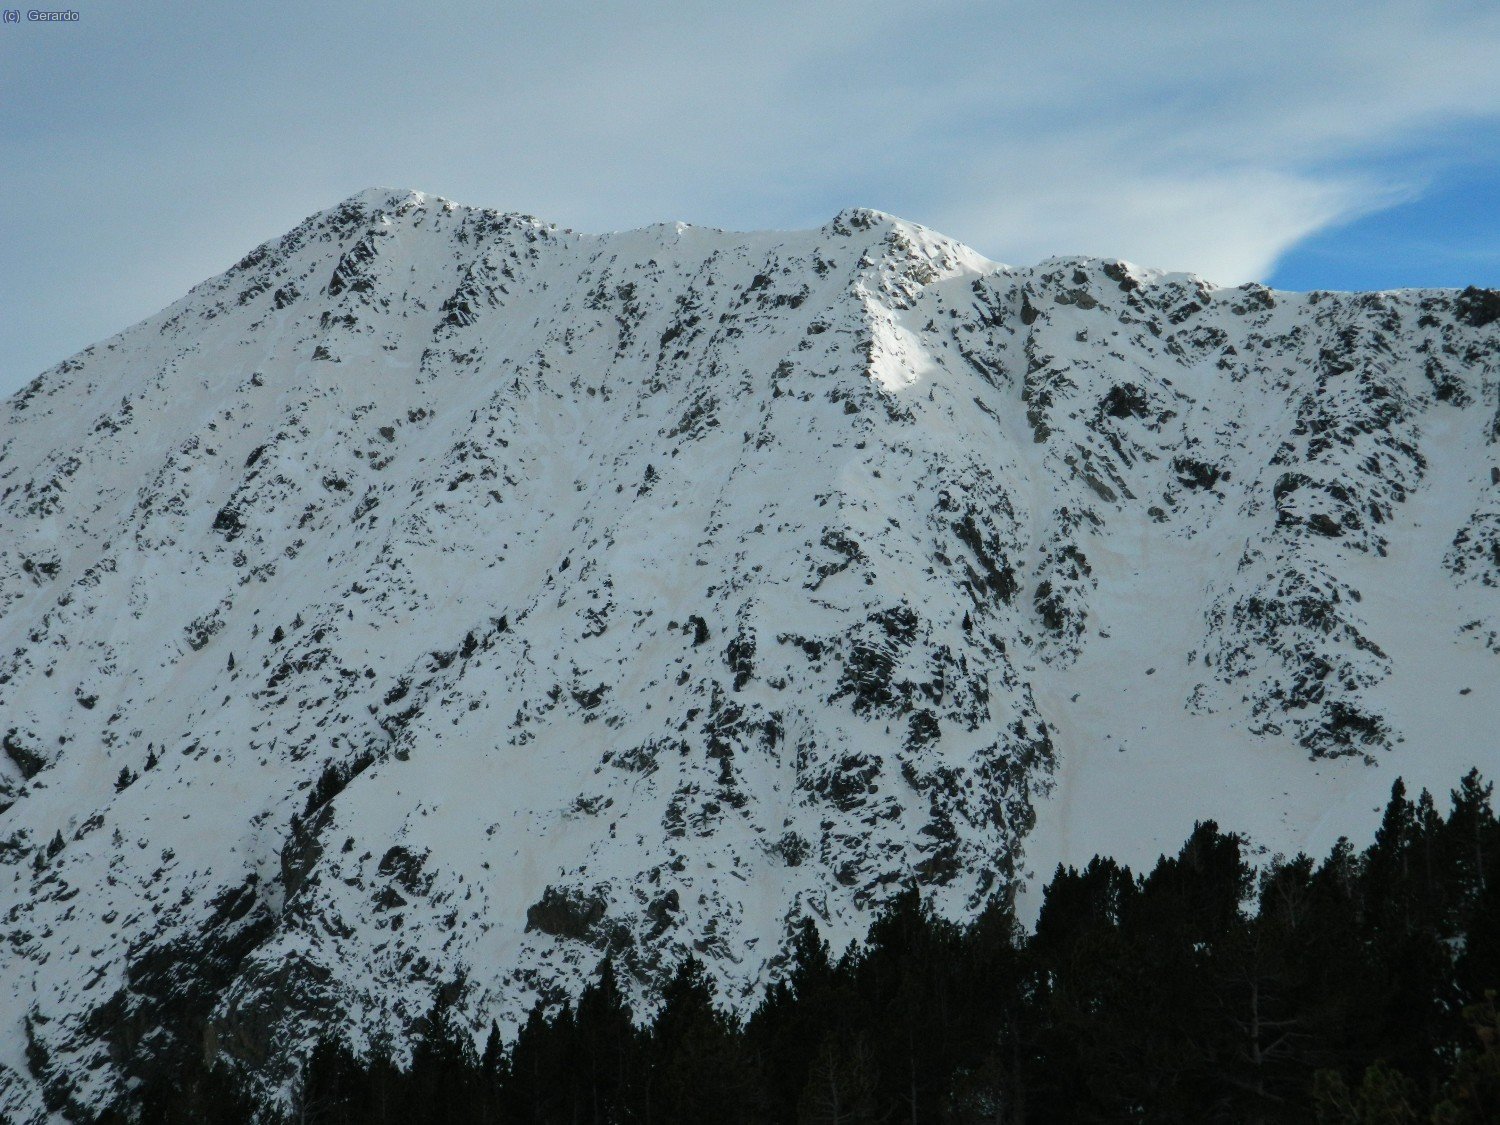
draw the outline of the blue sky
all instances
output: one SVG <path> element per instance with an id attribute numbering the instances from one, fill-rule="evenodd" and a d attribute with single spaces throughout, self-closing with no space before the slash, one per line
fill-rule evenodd
<path id="1" fill-rule="evenodd" d="M 1468 140 L 1476 150 L 1488 144 L 1491 159 L 1473 161 L 1436 173 L 1410 199 L 1349 222 L 1318 231 L 1289 249 L 1279 260 L 1269 278 L 1279 287 L 1295 289 L 1329 288 L 1350 289 L 1476 285 L 1500 288 L 1500 159 L 1494 158 L 1500 134 L 1493 127 L 1478 129 Z"/>
<path id="2" fill-rule="evenodd" d="M 473 204 L 528 212 L 582 230 L 610 230 L 670 219 L 742 229 L 815 226 L 848 204 L 873 206 L 948 232 L 997 260 L 1025 265 L 1052 254 L 1092 253 L 1196 272 L 1227 284 L 1255 278 L 1292 288 L 1500 284 L 1500 6 L 1489 0 L 1268 0 L 1255 4 L 866 0 L 860 3 L 548 2 L 229 4 L 76 0 L 79 21 L 63 25 L 0 24 L 0 187 L 7 206 L 0 248 L 0 394 L 75 351 L 155 311 L 301 218 L 367 186 L 415 187 Z"/>

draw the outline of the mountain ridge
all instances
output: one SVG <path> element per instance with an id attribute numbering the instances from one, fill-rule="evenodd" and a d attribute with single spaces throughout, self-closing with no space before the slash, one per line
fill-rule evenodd
<path id="1" fill-rule="evenodd" d="M 1186 805 L 1211 795 L 1273 849 L 1363 829 L 1369 797 L 1401 769 L 1445 784 L 1485 752 L 1485 690 L 1497 684 L 1496 295 L 1476 290 L 1294 295 L 1078 257 L 1013 270 L 904 220 L 852 208 L 814 231 L 741 235 L 673 224 L 595 237 L 414 193 L 370 190 L 308 219 L 158 314 L 53 369 L 6 402 L 0 428 L 0 789 L 6 922 L 0 1102 L 16 1119 L 108 1102 L 166 1046 L 138 1031 L 173 1019 L 273 1085 L 315 1028 L 334 1027 L 358 1044 L 395 1037 L 454 984 L 465 1011 L 517 1020 L 533 999 L 571 991 L 607 950 L 643 997 L 689 951 L 705 959 L 732 1004 L 779 971 L 794 918 L 815 915 L 836 944 L 861 935 L 868 913 L 912 881 L 945 913 L 963 916 L 1117 840 L 1177 842 Z"/>

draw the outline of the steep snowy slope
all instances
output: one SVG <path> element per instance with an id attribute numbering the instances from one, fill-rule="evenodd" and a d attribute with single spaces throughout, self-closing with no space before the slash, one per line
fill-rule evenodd
<path id="1" fill-rule="evenodd" d="M 1288 851 L 1367 829 L 1392 778 L 1444 786 L 1470 764 L 1500 765 L 1500 295 L 1481 291 L 1289 295 L 1080 258 L 1009 270 L 929 231 L 871 211 L 847 211 L 818 231 L 745 235 L 670 225 L 597 238 L 413 193 L 368 192 L 309 220 L 159 315 L 47 373 L 0 408 L 0 1114 L 23 1121 L 107 1104 L 180 1037 L 275 1079 L 313 1028 L 334 1025 L 361 1044 L 402 1035 L 443 987 L 480 1026 L 573 988 L 608 950 L 644 996 L 686 952 L 704 957 L 731 1000 L 748 1002 L 782 959 L 790 920 L 813 913 L 836 945 L 860 935 L 878 904 L 913 880 L 955 917 L 1104 848 L 1136 862 L 1174 844 L 1205 814 Z"/>

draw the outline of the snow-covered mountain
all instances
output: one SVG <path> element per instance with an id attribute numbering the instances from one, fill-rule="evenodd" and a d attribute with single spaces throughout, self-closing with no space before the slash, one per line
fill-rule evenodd
<path id="1" fill-rule="evenodd" d="M 47 372 L 0 407 L 0 1110 L 15 1122 L 97 1109 L 179 1040 L 275 1078 L 315 1029 L 334 1027 L 360 1045 L 401 1037 L 444 988 L 478 1028 L 571 990 L 610 951 L 642 998 L 689 951 L 705 959 L 730 1001 L 748 1004 L 784 957 L 790 921 L 812 913 L 836 946 L 862 935 L 874 909 L 912 880 L 952 917 L 1019 891 L 1023 915 L 1054 864 L 1108 851 L 1136 863 L 1174 846 L 1205 815 L 1284 852 L 1369 832 L 1391 780 L 1447 787 L 1469 766 L 1500 767 L 1500 294 L 1479 290 L 1288 294 L 1081 258 L 1010 270 L 930 231 L 876 212 L 852 209 L 813 232 L 736 234 L 675 224 L 598 237 L 414 193 L 370 191 L 310 219 L 153 318 Z"/>

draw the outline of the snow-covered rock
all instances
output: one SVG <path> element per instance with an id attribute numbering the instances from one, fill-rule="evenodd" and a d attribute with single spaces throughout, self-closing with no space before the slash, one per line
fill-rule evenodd
<path id="1" fill-rule="evenodd" d="M 922 227 L 857 209 L 812 232 L 737 234 L 673 224 L 596 237 L 414 193 L 370 191 L 310 219 L 158 315 L 48 371 L 0 409 L 0 1115 L 21 1122 L 104 1104 L 182 1039 L 276 1079 L 316 1029 L 396 1043 L 444 987 L 479 1028 L 571 991 L 608 951 L 643 999 L 685 953 L 703 957 L 731 1002 L 750 1003 L 784 958 L 790 921 L 811 913 L 836 945 L 859 937 L 879 904 L 913 880 L 955 918 L 1019 891 L 1098 850 L 1147 861 L 1207 815 L 1288 852 L 1368 830 L 1395 773 L 1434 786 L 1500 763 L 1500 295 L 1478 290 L 1296 295 L 1079 258 L 1010 270 Z"/>

